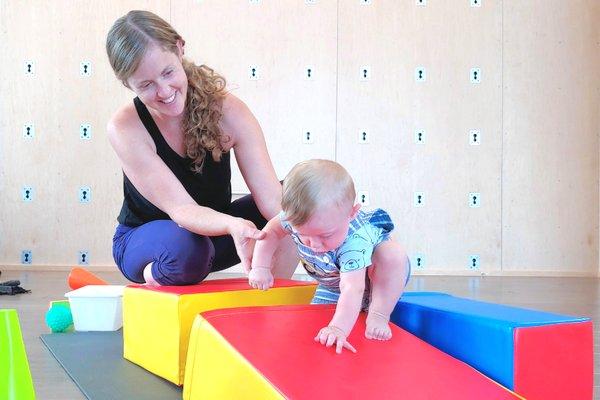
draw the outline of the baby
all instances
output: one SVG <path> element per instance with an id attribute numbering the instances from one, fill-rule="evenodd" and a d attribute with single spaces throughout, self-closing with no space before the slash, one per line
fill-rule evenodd
<path id="1" fill-rule="evenodd" d="M 360 204 L 355 204 L 356 195 L 353 180 L 342 166 L 335 162 L 327 160 L 310 160 L 297 164 L 290 172 L 283 183 L 282 212 L 267 223 L 263 230 L 266 234 L 265 238 L 256 242 L 249 278 L 250 286 L 267 291 L 273 284 L 272 259 L 280 240 L 290 234 L 296 244 L 301 261 L 308 274 L 319 282 L 312 304 L 337 304 L 334 315 L 329 324 L 318 332 L 315 340 L 328 347 L 335 344 L 337 353 L 341 353 L 343 348 L 357 352 L 347 339 L 362 309 L 368 310 L 365 335 L 368 339 L 387 340 L 391 338 L 389 317 L 402 293 L 410 275 L 410 265 L 405 252 L 400 245 L 392 240 L 390 234 L 394 226 L 388 214 L 381 209 L 365 212 L 360 210 Z"/>

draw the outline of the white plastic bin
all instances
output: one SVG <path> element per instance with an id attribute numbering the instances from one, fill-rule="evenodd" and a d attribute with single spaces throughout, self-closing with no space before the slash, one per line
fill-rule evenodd
<path id="1" fill-rule="evenodd" d="M 114 331 L 119 329 L 123 326 L 122 317 L 122 299 L 123 291 L 125 286 L 119 285 L 88 285 L 65 294 L 69 301 L 74 323 L 74 327 L 76 331 Z"/>

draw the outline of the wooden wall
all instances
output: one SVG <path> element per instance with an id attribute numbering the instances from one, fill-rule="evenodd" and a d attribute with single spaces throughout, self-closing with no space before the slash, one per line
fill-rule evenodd
<path id="1" fill-rule="evenodd" d="M 0 109 L 0 265 L 26 269 L 76 265 L 85 251 L 90 269 L 113 266 L 110 247 L 121 199 L 121 174 L 118 162 L 107 142 L 104 127 L 113 110 L 133 96 L 113 78 L 104 50 L 105 35 L 114 20 L 132 8 L 150 9 L 170 21 L 186 40 L 186 56 L 211 66 L 227 78 L 230 90 L 249 105 L 261 124 L 280 179 L 296 162 L 309 158 L 337 159 L 352 173 L 366 207 L 383 207 L 390 211 L 397 225 L 396 238 L 407 246 L 416 273 L 443 274 L 598 275 L 600 83 L 600 5 L 596 0 L 507 2 L 487 0 L 472 8 L 469 0 L 427 1 L 422 6 L 413 0 L 318 0 L 309 5 L 303 0 L 220 0 L 84 2 L 1 1 L 0 6 L 0 50 L 3 54 Z M 232 182 L 237 194 L 248 191 L 238 172 Z M 80 124 L 91 124 L 91 140 L 80 139 Z M 91 188 L 91 202 L 79 202 L 80 188 Z M 80 62 L 90 62 L 91 76 L 80 75 Z M 24 125 L 34 124 L 35 137 L 24 137 Z M 25 186 L 33 189 L 32 201 L 22 201 Z M 22 264 L 22 251 L 31 250 L 31 264 Z M 26 61 L 34 61 L 35 74 L 26 74 Z M 471 207 L 472 193 L 476 193 L 478 207 Z M 258 79 L 251 79 L 251 67 L 258 71 Z M 477 69 L 479 81 L 473 82 L 472 69 Z M 423 205 L 415 206 L 419 194 Z"/>

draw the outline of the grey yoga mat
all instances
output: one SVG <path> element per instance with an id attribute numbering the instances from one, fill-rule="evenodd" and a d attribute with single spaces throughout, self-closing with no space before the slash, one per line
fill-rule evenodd
<path id="1" fill-rule="evenodd" d="M 182 389 L 169 382 L 122 358 L 123 350 L 122 330 L 114 332 L 82 332 L 43 334 L 40 338 L 56 359 L 88 399 L 93 400 L 118 400 L 122 399 L 159 400 L 182 399 Z"/>

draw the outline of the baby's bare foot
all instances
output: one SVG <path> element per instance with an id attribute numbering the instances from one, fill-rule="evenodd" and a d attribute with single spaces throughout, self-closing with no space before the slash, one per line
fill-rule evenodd
<path id="1" fill-rule="evenodd" d="M 383 314 L 375 311 L 369 311 L 366 321 L 366 329 L 365 334 L 366 338 L 370 339 L 383 340 L 389 340 L 392 336 L 391 330 L 389 326 L 389 318 Z"/>

